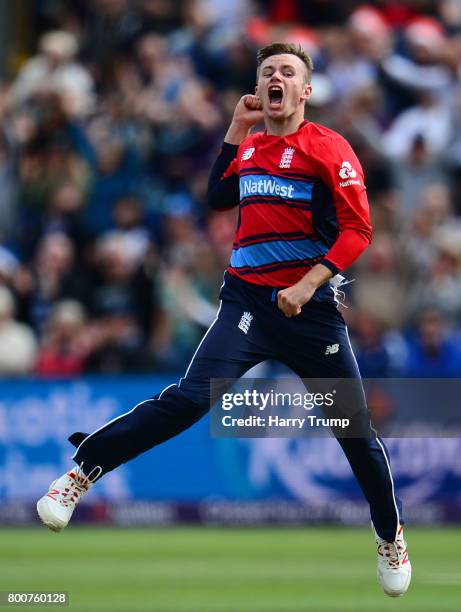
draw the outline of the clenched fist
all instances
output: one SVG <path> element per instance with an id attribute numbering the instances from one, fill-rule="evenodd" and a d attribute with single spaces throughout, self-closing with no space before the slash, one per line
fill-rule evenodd
<path id="1" fill-rule="evenodd" d="M 263 120 L 262 104 L 259 98 L 254 95 L 248 94 L 241 97 L 236 106 L 231 124 L 224 139 L 226 143 L 238 145 L 247 137 L 252 126 Z"/>
<path id="2" fill-rule="evenodd" d="M 301 281 L 296 284 L 278 292 L 277 301 L 279 309 L 288 317 L 300 315 L 302 306 L 310 300 L 315 290 L 314 286 L 307 285 Z"/>
<path id="3" fill-rule="evenodd" d="M 261 100 L 255 95 L 248 94 L 241 97 L 235 109 L 232 121 L 246 126 L 248 129 L 263 119 L 262 106 Z"/>

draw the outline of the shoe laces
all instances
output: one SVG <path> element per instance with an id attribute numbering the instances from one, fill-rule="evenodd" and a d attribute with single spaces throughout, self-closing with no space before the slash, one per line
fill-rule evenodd
<path id="1" fill-rule="evenodd" d="M 379 539 L 378 542 L 378 554 L 383 557 L 390 569 L 397 569 L 403 565 L 408 559 L 406 544 L 402 534 L 403 528 L 401 527 L 397 535 L 397 539 L 393 542 L 389 542 Z"/>
<path id="2" fill-rule="evenodd" d="M 64 487 L 63 491 L 61 491 L 61 505 L 68 506 L 71 504 L 77 504 L 83 496 L 102 473 L 102 466 L 95 466 L 88 475 L 85 475 L 83 471 L 83 461 L 81 464 L 67 473 L 69 480 L 68 486 Z"/>

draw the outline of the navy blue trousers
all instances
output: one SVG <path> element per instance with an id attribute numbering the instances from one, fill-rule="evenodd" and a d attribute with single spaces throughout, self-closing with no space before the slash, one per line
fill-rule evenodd
<path id="1" fill-rule="evenodd" d="M 91 434 L 75 433 L 69 439 L 78 448 L 73 458 L 88 475 L 95 466 L 101 466 L 103 474 L 184 431 L 205 415 L 210 407 L 210 378 L 237 379 L 255 365 L 269 359 L 284 363 L 302 378 L 318 379 L 339 378 L 355 379 L 361 388 L 360 375 L 350 344 L 345 323 L 334 302 L 321 302 L 312 300 L 304 306 L 299 316 L 287 318 L 277 307 L 275 290 L 251 285 L 226 273 L 221 295 L 221 304 L 217 317 L 203 338 L 183 378 L 152 398 L 140 403 L 127 413 L 111 421 Z M 393 541 L 399 524 L 402 520 L 400 502 L 395 498 L 388 454 L 382 441 L 374 433 L 358 437 L 337 437 L 370 507 L 372 520 L 379 535 L 389 541 Z M 370 433 L 368 412 L 362 391 L 357 398 L 356 417 L 364 423 L 366 431 Z M 241 321 L 244 313 L 251 315 L 242 326 Z"/>

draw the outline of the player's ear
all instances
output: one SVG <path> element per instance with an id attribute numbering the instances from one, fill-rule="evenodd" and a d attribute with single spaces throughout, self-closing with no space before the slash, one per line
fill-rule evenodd
<path id="1" fill-rule="evenodd" d="M 258 85 L 255 85 L 255 94 L 257 97 L 258 93 Z"/>
<path id="2" fill-rule="evenodd" d="M 312 85 L 308 83 L 306 83 L 303 87 L 303 91 L 301 95 L 301 100 L 307 101 L 311 96 L 312 90 Z"/>

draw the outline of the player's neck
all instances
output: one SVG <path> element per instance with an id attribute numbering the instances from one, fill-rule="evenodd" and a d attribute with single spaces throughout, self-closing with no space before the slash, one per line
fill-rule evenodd
<path id="1" fill-rule="evenodd" d="M 296 132 L 304 121 L 304 112 L 294 114 L 282 120 L 274 120 L 266 116 L 264 120 L 267 135 L 270 135 L 283 137 Z"/>

